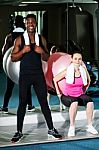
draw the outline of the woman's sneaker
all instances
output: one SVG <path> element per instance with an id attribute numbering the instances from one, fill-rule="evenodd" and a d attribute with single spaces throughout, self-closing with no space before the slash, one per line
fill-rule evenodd
<path id="1" fill-rule="evenodd" d="M 12 139 L 11 140 L 12 143 L 15 143 L 20 141 L 23 135 L 21 132 L 16 132 Z"/>
<path id="2" fill-rule="evenodd" d="M 68 137 L 74 137 L 75 135 L 75 127 L 74 126 L 70 126 L 69 129 L 68 133 Z"/>
<path id="3" fill-rule="evenodd" d="M 88 125 L 87 128 L 87 132 L 91 133 L 92 134 L 97 135 L 98 133 L 98 132 L 92 125 Z"/>
<path id="4" fill-rule="evenodd" d="M 61 136 L 55 128 L 54 128 L 50 130 L 48 130 L 48 138 L 51 139 L 49 138 L 54 139 L 62 139 L 62 134 Z"/>

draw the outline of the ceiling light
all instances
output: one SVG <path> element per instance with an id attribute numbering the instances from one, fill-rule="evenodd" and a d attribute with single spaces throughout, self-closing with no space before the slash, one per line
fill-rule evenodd
<path id="1" fill-rule="evenodd" d="M 22 5 L 22 3 L 17 6 L 28 6 L 28 4 L 24 4 L 24 2 Z"/>
<path id="2" fill-rule="evenodd" d="M 28 2 L 30 1 L 25 1 L 20 3 L 25 4 L 30 4 L 37 3 L 41 3 L 37 1 L 33 2 L 35 1 Z"/>

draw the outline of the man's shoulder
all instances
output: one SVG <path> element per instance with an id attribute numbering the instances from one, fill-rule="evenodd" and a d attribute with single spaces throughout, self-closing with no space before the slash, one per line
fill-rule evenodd
<path id="1" fill-rule="evenodd" d="M 11 38 L 12 37 L 12 33 L 10 33 L 5 37 L 7 38 Z"/>
<path id="2" fill-rule="evenodd" d="M 6 36 L 5 38 L 6 42 L 11 42 L 12 40 L 12 34 L 11 33 L 7 35 Z"/>
<path id="3" fill-rule="evenodd" d="M 44 42 L 45 41 L 45 37 L 43 35 L 39 34 L 38 33 L 39 39 L 42 41 L 40 42 Z"/>

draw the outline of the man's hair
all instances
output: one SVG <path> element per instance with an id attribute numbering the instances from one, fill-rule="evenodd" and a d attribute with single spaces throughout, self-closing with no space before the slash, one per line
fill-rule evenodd
<path id="1" fill-rule="evenodd" d="M 15 18 L 15 26 L 18 27 L 23 27 L 21 28 L 25 29 L 24 20 L 23 16 L 19 15 L 18 14 Z"/>
<path id="2" fill-rule="evenodd" d="M 26 21 L 28 18 L 34 18 L 36 22 L 36 15 L 32 14 L 28 14 L 26 17 Z"/>

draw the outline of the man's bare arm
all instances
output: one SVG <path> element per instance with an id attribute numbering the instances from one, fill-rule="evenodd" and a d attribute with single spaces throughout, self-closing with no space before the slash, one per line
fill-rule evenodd
<path id="1" fill-rule="evenodd" d="M 41 35 L 42 43 L 44 47 L 42 54 L 42 60 L 47 61 L 50 55 L 49 51 L 48 51 L 46 39 L 42 36 Z"/>
<path id="2" fill-rule="evenodd" d="M 24 54 L 30 51 L 30 46 L 26 46 L 26 44 L 23 48 L 23 49 L 20 50 L 21 46 L 21 37 L 20 37 L 16 38 L 16 39 L 14 43 L 14 46 L 13 50 L 11 54 L 11 60 L 14 61 L 18 61 L 22 58 Z"/>
<path id="3" fill-rule="evenodd" d="M 2 48 L 2 55 L 4 55 L 9 48 L 13 45 L 12 42 L 12 35 L 10 34 L 6 36 L 4 44 Z"/>

